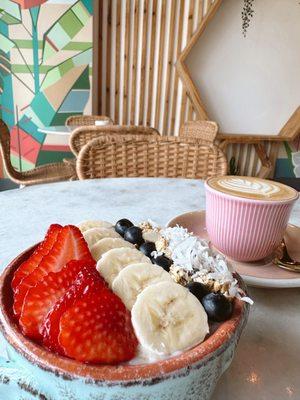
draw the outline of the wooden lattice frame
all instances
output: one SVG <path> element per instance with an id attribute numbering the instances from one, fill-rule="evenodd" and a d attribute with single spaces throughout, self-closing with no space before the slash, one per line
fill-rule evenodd
<path id="1" fill-rule="evenodd" d="M 177 70 L 180 77 L 197 114 L 199 119 L 209 120 L 209 116 L 201 99 L 199 91 L 193 80 L 185 62 L 192 49 L 204 32 L 209 23 L 212 19 L 223 2 L 225 0 L 215 0 L 209 9 L 206 15 L 200 24 L 197 30 L 180 55 L 176 65 Z M 277 136 L 273 135 L 256 135 L 222 134 L 221 138 L 230 138 L 231 140 L 235 140 L 246 135 L 247 142 L 253 142 L 253 140 L 288 141 L 293 141 L 300 134 L 300 105 L 288 120 Z"/>
<path id="2" fill-rule="evenodd" d="M 300 105 L 281 129 L 278 135 L 253 135 L 220 133 L 217 137 L 220 141 L 224 151 L 229 143 L 251 144 L 255 146 L 255 150 L 261 162 L 262 167 L 258 174 L 259 176 L 268 177 L 274 172 L 274 166 L 277 156 L 280 142 L 295 140 L 300 133 Z M 210 120 L 200 95 L 199 90 L 194 82 L 185 62 L 193 47 L 198 41 L 223 2 L 223 0 L 214 0 L 210 5 L 205 16 L 199 25 L 198 28 L 180 55 L 177 62 L 176 67 L 181 80 L 199 119 Z M 266 150 L 265 143 L 271 143 L 271 149 L 268 156 Z"/>

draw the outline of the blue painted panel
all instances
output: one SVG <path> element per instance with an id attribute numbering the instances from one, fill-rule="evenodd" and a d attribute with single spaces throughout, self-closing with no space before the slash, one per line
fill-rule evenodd
<path id="1" fill-rule="evenodd" d="M 59 112 L 74 113 L 81 113 L 84 108 L 88 100 L 90 95 L 90 91 L 88 90 L 72 90 L 67 96 L 64 101 L 59 110 Z"/>

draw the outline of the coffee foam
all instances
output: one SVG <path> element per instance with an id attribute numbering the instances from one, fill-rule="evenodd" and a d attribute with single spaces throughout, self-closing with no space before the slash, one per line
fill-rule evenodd
<path id="1" fill-rule="evenodd" d="M 260 200 L 279 201 L 283 201 L 290 200 L 297 197 L 298 193 L 293 189 L 280 183 L 254 177 L 232 176 L 224 176 L 220 177 L 216 177 L 212 178 L 207 181 L 208 186 L 218 191 L 235 196 L 240 197 Z"/>

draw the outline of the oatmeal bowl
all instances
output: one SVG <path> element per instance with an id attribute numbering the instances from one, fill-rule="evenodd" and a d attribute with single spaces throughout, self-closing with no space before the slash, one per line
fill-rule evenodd
<path id="1" fill-rule="evenodd" d="M 231 363 L 239 339 L 248 317 L 250 299 L 246 296 L 242 281 L 228 270 L 226 261 L 182 228 L 161 228 L 148 221 L 136 226 L 124 219 L 113 225 L 103 221 L 86 221 L 77 227 L 70 225 L 51 225 L 43 241 L 22 253 L 3 271 L 0 282 L 1 304 L 0 321 L 7 357 L 0 359 L 0 397 L 9 400 L 22 399 L 59 400 L 63 398 L 70 400 L 133 400 L 140 399 L 205 400 L 209 399 L 219 378 Z"/>

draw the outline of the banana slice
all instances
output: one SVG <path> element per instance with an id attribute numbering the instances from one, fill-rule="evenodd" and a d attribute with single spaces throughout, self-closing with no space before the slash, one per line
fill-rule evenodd
<path id="1" fill-rule="evenodd" d="M 209 330 L 207 319 L 207 315 L 203 307 L 196 297 L 181 285 L 171 282 L 164 281 L 150 286 L 145 289 L 139 294 L 131 312 L 133 326 L 137 337 L 139 341 L 147 350 L 159 355 L 169 355 L 192 347 L 203 341 Z"/>
<path id="2" fill-rule="evenodd" d="M 99 272 L 109 285 L 111 287 L 114 280 L 122 269 L 126 267 L 131 264 L 138 263 L 148 263 L 152 265 L 151 260 L 138 250 L 134 248 L 129 248 L 122 247 L 120 248 L 115 248 L 108 251 L 104 254 L 98 262 L 96 267 Z"/>
<path id="3" fill-rule="evenodd" d="M 122 248 L 127 247 L 134 248 L 134 245 L 127 241 L 121 238 L 105 238 L 96 242 L 90 249 L 92 255 L 95 260 L 98 261 L 104 253 L 114 248 Z"/>
<path id="4" fill-rule="evenodd" d="M 113 228 L 113 225 L 109 222 L 98 220 L 86 220 L 88 221 L 84 221 L 79 224 L 78 223 L 78 228 L 80 229 L 82 233 L 92 228 Z"/>
<path id="5" fill-rule="evenodd" d="M 90 249 L 96 242 L 104 238 L 121 238 L 121 237 L 115 230 L 107 228 L 91 228 L 82 233 Z"/>
<path id="6" fill-rule="evenodd" d="M 139 293 L 140 293 L 147 287 L 151 285 L 162 281 L 166 281 L 173 282 L 173 280 L 168 272 L 159 266 L 153 264 L 147 263 L 139 263 L 135 264 L 131 264 L 121 270 L 117 276 L 113 281 L 112 285 L 112 289 L 121 299 L 129 311 L 131 310 L 134 304 Z"/>

